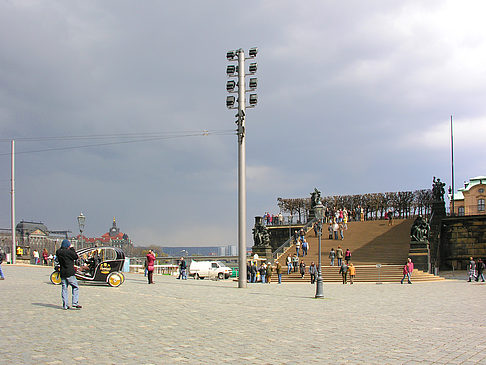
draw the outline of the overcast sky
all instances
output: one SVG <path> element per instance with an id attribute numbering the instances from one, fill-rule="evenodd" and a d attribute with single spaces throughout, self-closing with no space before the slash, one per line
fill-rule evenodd
<path id="1" fill-rule="evenodd" d="M 237 243 L 237 137 L 233 135 L 235 110 L 225 109 L 227 50 L 258 46 L 258 107 L 247 111 L 247 174 L 248 246 L 255 215 L 278 212 L 277 197 L 307 197 L 316 186 L 324 195 L 411 190 L 431 187 L 433 175 L 451 185 L 450 158 L 450 115 L 454 118 L 456 188 L 473 176 L 486 175 L 486 34 L 484 1 L 208 1 L 54 1 L 0 0 L 0 121 L 1 131 L 0 228 L 10 228 L 10 139 L 16 139 L 16 220 L 42 221 L 52 230 L 77 230 L 76 218 L 81 211 L 87 216 L 86 235 L 93 237 L 106 232 L 115 216 L 119 227 L 138 245 L 224 245 Z M 38 152 L 32 151 L 134 140 L 134 133 L 161 138 L 150 141 Z M 185 136 L 205 130 L 222 131 L 205 136 Z M 92 136 L 86 139 L 58 138 L 71 136 Z"/>

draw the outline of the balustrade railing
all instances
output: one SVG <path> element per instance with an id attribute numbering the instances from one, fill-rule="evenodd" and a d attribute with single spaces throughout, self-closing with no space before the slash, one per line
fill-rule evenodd
<path id="1" fill-rule="evenodd" d="M 288 239 L 280 246 L 273 252 L 273 259 L 276 260 L 285 252 L 285 250 L 293 244 L 293 237 L 291 237 Z M 303 230 L 304 228 L 305 233 L 306 233 L 310 230 L 312 226 L 317 220 L 318 219 L 314 218 L 304 225 Z"/>

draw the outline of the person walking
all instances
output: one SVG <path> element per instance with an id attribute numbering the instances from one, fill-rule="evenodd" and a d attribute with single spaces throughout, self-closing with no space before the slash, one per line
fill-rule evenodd
<path id="1" fill-rule="evenodd" d="M 305 272 L 306 266 L 303 260 L 302 259 L 299 266 L 300 270 L 301 278 L 303 279 L 305 275 Z"/>
<path id="2" fill-rule="evenodd" d="M 316 280 L 317 270 L 316 266 L 314 262 L 311 262 L 311 265 L 309 267 L 309 272 L 310 276 L 311 284 L 314 284 Z"/>
<path id="3" fill-rule="evenodd" d="M 153 277 L 154 268 L 155 260 L 155 255 L 153 251 L 151 250 L 150 249 L 146 256 L 147 268 L 148 285 L 149 284 L 154 284 Z"/>
<path id="4" fill-rule="evenodd" d="M 350 284 L 353 284 L 356 273 L 356 269 L 352 262 L 350 263 L 348 268 L 350 277 Z"/>
<path id="5" fill-rule="evenodd" d="M 263 261 L 262 264 L 261 263 L 259 271 L 260 273 L 261 283 L 266 283 L 266 265 Z"/>
<path id="6" fill-rule="evenodd" d="M 343 284 L 347 284 L 347 280 L 348 268 L 347 264 L 344 262 L 342 262 L 339 272 L 340 274 L 341 272 Z"/>
<path id="7" fill-rule="evenodd" d="M 333 238 L 333 223 L 331 222 L 328 227 L 328 231 L 329 235 L 328 237 L 331 241 Z"/>
<path id="8" fill-rule="evenodd" d="M 482 282 L 485 282 L 485 278 L 483 273 L 485 266 L 485 265 L 482 259 L 480 258 L 478 261 L 476 269 L 477 271 L 477 275 L 475 280 L 478 281 L 481 276 Z"/>
<path id="9" fill-rule="evenodd" d="M 43 265 L 48 266 L 48 260 L 49 254 L 46 248 L 44 248 L 42 253 L 43 261 Z"/>
<path id="10" fill-rule="evenodd" d="M 340 266 L 341 266 L 343 257 L 343 252 L 340 245 L 339 247 L 338 245 L 338 247 L 336 251 L 337 265 Z"/>
<path id="11" fill-rule="evenodd" d="M 345 258 L 346 264 L 349 264 L 350 258 L 351 260 L 351 251 L 348 249 L 350 248 L 348 248 L 345 253 Z"/>
<path id="12" fill-rule="evenodd" d="M 187 267 L 186 262 L 184 259 L 184 257 L 181 257 L 179 263 L 179 275 L 177 279 L 186 280 L 187 280 L 187 276 L 186 271 Z"/>
<path id="13" fill-rule="evenodd" d="M 278 284 L 281 284 L 282 272 L 282 265 L 277 261 L 275 265 L 275 269 L 277 276 L 278 280 Z"/>
<path id="14" fill-rule="evenodd" d="M 4 280 L 5 278 L 1 266 L 3 262 L 6 258 L 6 255 L 3 249 L 0 246 L 0 280 Z"/>
<path id="15" fill-rule="evenodd" d="M 330 266 L 334 266 L 335 256 L 336 258 L 336 251 L 335 253 L 334 248 L 331 248 L 331 250 L 329 254 L 330 262 Z"/>
<path id="16" fill-rule="evenodd" d="M 291 273 L 292 269 L 292 257 L 289 255 L 288 255 L 286 260 L 287 266 L 287 275 L 289 275 Z"/>
<path id="17" fill-rule="evenodd" d="M 297 272 L 299 265 L 299 260 L 297 255 L 295 253 L 292 259 L 292 264 L 294 272 Z"/>
<path id="18" fill-rule="evenodd" d="M 266 269 L 266 277 L 267 283 L 271 283 L 272 274 L 273 272 L 273 268 L 271 263 L 268 263 Z"/>
<path id="19" fill-rule="evenodd" d="M 251 277 L 250 282 L 252 283 L 256 283 L 257 272 L 257 268 L 256 264 L 252 261 L 250 265 L 250 273 Z"/>
<path id="20" fill-rule="evenodd" d="M 34 265 L 38 265 L 39 263 L 39 252 L 36 250 L 34 250 L 33 253 L 33 257 Z"/>
<path id="21" fill-rule="evenodd" d="M 414 267 L 413 263 L 410 257 L 409 259 L 408 257 L 407 262 L 403 268 L 403 276 L 401 282 L 402 285 L 405 278 L 406 276 L 407 278 L 408 284 L 412 284 L 411 279 L 412 274 Z"/>
<path id="22" fill-rule="evenodd" d="M 340 239 L 343 240 L 344 240 L 344 227 L 343 223 L 340 223 L 339 226 L 339 231 Z"/>
<path id="23" fill-rule="evenodd" d="M 339 224 L 335 221 L 333 224 L 333 230 L 334 236 L 334 240 L 338 240 L 339 238 L 338 239 Z"/>
<path id="24" fill-rule="evenodd" d="M 301 238 L 300 238 L 296 241 L 295 245 L 297 258 L 298 256 L 299 258 L 299 254 L 301 245 Z"/>
<path id="25" fill-rule="evenodd" d="M 70 309 L 68 298 L 68 286 L 72 286 L 72 309 L 81 309 L 82 307 L 79 303 L 79 286 L 75 274 L 74 262 L 78 259 L 78 255 L 72 246 L 69 240 L 65 239 L 61 242 L 61 247 L 56 252 L 56 256 L 60 266 L 61 288 L 61 293 L 63 309 L 66 310 Z"/>
<path id="26" fill-rule="evenodd" d="M 304 237 L 302 244 L 302 249 L 303 255 L 301 256 L 307 256 L 308 249 L 309 247 L 308 243 Z"/>
<path id="27" fill-rule="evenodd" d="M 471 282 L 471 279 L 476 278 L 476 263 L 473 258 L 474 257 L 470 257 L 470 260 L 468 266 L 468 273 L 469 275 L 468 282 Z"/>

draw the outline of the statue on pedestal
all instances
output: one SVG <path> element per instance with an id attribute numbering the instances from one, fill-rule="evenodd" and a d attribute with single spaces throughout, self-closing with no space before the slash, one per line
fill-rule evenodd
<path id="1" fill-rule="evenodd" d="M 420 215 L 415 219 L 415 220 L 411 228 L 411 234 L 410 232 L 411 241 L 422 242 L 428 242 L 429 238 L 430 226 L 428 222 Z"/>
<path id="2" fill-rule="evenodd" d="M 311 195 L 311 209 L 312 209 L 317 205 L 318 205 L 321 200 L 321 192 L 316 188 L 315 187 L 314 192 L 310 193 Z"/>
<path id="3" fill-rule="evenodd" d="M 444 186 L 447 185 L 439 180 L 441 179 L 439 179 L 434 176 L 433 178 L 432 195 L 433 201 L 444 201 L 444 197 L 445 191 Z"/>
<path id="4" fill-rule="evenodd" d="M 267 227 L 262 224 L 262 217 L 255 217 L 255 225 L 252 231 L 253 233 L 254 246 L 259 247 L 269 247 L 270 245 L 270 236 Z"/>

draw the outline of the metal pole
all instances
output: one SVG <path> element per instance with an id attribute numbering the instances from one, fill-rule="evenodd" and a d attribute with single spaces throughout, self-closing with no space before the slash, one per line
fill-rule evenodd
<path id="1" fill-rule="evenodd" d="M 318 274 L 316 287 L 316 291 L 315 298 L 322 298 L 324 297 L 323 288 L 323 280 L 322 276 L 321 259 L 322 255 L 321 250 L 321 246 L 322 226 L 322 221 L 321 223 L 322 218 L 319 218 L 319 226 L 318 255 L 319 255 L 318 260 Z"/>
<path id="2" fill-rule="evenodd" d="M 14 264 L 16 263 L 16 231 L 15 210 L 15 154 L 14 156 L 15 148 L 15 143 L 13 139 L 11 142 L 11 228 L 12 242 L 11 263 Z"/>
<path id="3" fill-rule="evenodd" d="M 239 273 L 238 288 L 247 288 L 247 273 L 246 250 L 246 161 L 245 138 L 245 58 L 243 49 L 237 50 L 238 60 L 238 147 L 238 233 L 239 267 Z"/>
<path id="4" fill-rule="evenodd" d="M 453 123 L 452 114 L 451 116 L 451 122 L 450 120 L 451 126 L 451 163 L 452 183 L 452 191 L 451 195 L 452 203 L 452 210 L 451 215 L 455 215 L 454 198 L 454 172 L 454 158 L 453 139 Z"/>

